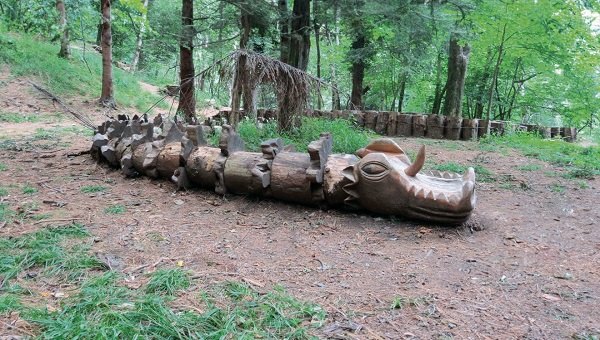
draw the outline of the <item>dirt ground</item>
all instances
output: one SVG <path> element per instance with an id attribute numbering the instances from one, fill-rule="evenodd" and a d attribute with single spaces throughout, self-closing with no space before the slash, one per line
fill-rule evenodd
<path id="1" fill-rule="evenodd" d="M 334 210 L 327 211 L 275 201 L 228 195 L 223 197 L 207 191 L 176 192 L 172 183 L 144 178 L 126 179 L 118 172 L 96 164 L 88 155 L 68 156 L 89 149 L 89 136 L 58 135 L 66 143 L 22 150 L 0 149 L 0 162 L 8 167 L 0 173 L 0 185 L 12 188 L 9 196 L 1 198 L 14 209 L 34 201 L 40 204 L 35 214 L 49 214 L 46 220 L 0 225 L 0 237 L 23 234 L 47 225 L 76 221 L 84 224 L 94 236 L 93 252 L 117 270 L 128 274 L 128 285 L 139 285 L 145 272 L 183 261 L 184 268 L 193 272 L 201 288 L 227 280 L 244 280 L 260 291 L 281 284 L 295 297 L 317 303 L 326 309 L 328 315 L 324 326 L 314 332 L 320 338 L 393 339 L 421 339 L 444 338 L 469 339 L 552 339 L 600 335 L 600 179 L 586 181 L 586 185 L 559 176 L 561 170 L 551 165 L 524 157 L 513 151 L 497 152 L 483 151 L 472 142 L 449 143 L 415 139 L 398 139 L 404 149 L 416 151 L 422 142 L 428 145 L 428 161 L 479 164 L 493 173 L 494 181 L 477 183 L 478 202 L 472 219 L 467 225 L 449 228 L 366 214 L 357 214 Z M 13 79 L 0 83 L 0 112 L 49 114 L 58 111 L 52 104 Z M 26 138 L 34 129 L 31 123 L 10 124 L 0 123 L 0 138 Z M 76 107 L 102 121 L 102 114 L 92 102 L 74 101 Z M 123 204 L 127 210 L 124 215 L 107 215 L 103 209 L 113 204 Z M 109 187 L 105 192 L 86 194 L 79 189 L 90 184 Z M 34 195 L 22 194 L 20 189 L 27 182 L 39 191 Z M 538 163 L 539 170 L 522 171 L 519 166 Z M 391 308 L 395 299 L 404 301 L 403 308 Z"/>

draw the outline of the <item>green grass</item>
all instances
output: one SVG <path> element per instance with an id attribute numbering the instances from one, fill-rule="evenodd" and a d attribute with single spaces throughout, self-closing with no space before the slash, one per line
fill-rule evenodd
<path id="1" fill-rule="evenodd" d="M 493 173 L 489 170 L 481 165 L 477 164 L 473 165 L 464 165 L 453 162 L 448 162 L 431 166 L 431 169 L 441 171 L 456 172 L 454 173 L 463 174 L 469 167 L 473 167 L 476 175 L 477 180 L 483 182 L 491 182 L 495 181 Z"/>
<path id="2" fill-rule="evenodd" d="M 116 205 L 111 205 L 106 208 L 105 208 L 104 212 L 107 214 L 111 214 L 115 215 L 118 214 L 122 214 L 126 212 L 126 208 L 124 205 L 120 204 L 114 204 Z"/>
<path id="3" fill-rule="evenodd" d="M 6 112 L 0 112 L 0 122 L 13 123 L 28 123 L 37 122 L 41 121 L 41 117 L 39 115 L 35 114 L 12 113 Z"/>
<path id="4" fill-rule="evenodd" d="M 8 196 L 9 193 L 7 188 L 0 186 L 0 197 L 7 196 Z"/>
<path id="5" fill-rule="evenodd" d="M 277 132 L 277 123 L 274 121 L 269 121 L 263 124 L 262 128 L 258 128 L 255 123 L 248 119 L 242 120 L 238 126 L 238 133 L 244 141 L 247 149 L 251 151 L 260 151 L 260 144 L 268 139 L 281 137 L 286 145 L 292 144 L 298 151 L 306 151 L 309 143 L 319 139 L 321 133 L 328 132 L 332 134 L 333 138 L 333 152 L 338 153 L 354 153 L 360 148 L 366 146 L 371 139 L 377 136 L 373 133 L 355 126 L 350 120 L 342 119 L 336 119 L 332 120 L 320 118 L 303 117 L 301 126 L 295 130 L 289 133 L 283 134 Z M 211 137 L 211 144 L 215 145 L 218 141 L 218 135 Z"/>
<path id="6" fill-rule="evenodd" d="M 8 167 L 6 164 L 2 163 L 0 163 L 0 171 L 5 171 L 9 168 Z"/>
<path id="7" fill-rule="evenodd" d="M 89 67 L 89 71 L 84 61 L 82 51 L 78 49 L 72 49 L 72 60 L 65 60 L 57 56 L 59 44 L 52 44 L 25 34 L 0 32 L 4 36 L 0 40 L 0 63 L 5 63 L 9 65 L 11 73 L 16 76 L 31 76 L 37 79 L 52 92 L 58 95 L 77 95 L 95 98 L 100 96 L 102 67 L 100 55 L 90 49 L 86 51 L 85 58 Z M 141 110 L 145 110 L 158 100 L 158 96 L 142 90 L 136 77 L 113 66 L 113 80 L 117 104 L 129 107 L 135 107 Z"/>
<path id="8" fill-rule="evenodd" d="M 69 141 L 62 140 L 62 137 L 79 136 L 87 136 L 91 135 L 91 130 L 78 126 L 74 126 L 72 127 L 55 127 L 47 129 L 38 128 L 33 135 L 14 139 L 0 136 L 0 149 L 15 151 L 19 151 L 39 149 L 55 149 L 61 147 L 66 147 L 70 145 Z"/>
<path id="9" fill-rule="evenodd" d="M 553 184 L 550 186 L 550 190 L 553 192 L 558 193 L 564 193 L 566 189 L 566 187 L 562 185 L 558 184 Z"/>
<path id="10" fill-rule="evenodd" d="M 161 269 L 153 273 L 149 281 L 137 290 L 123 285 L 125 277 L 117 272 L 107 270 L 106 266 L 88 254 L 90 234 L 80 225 L 41 229 L 36 232 L 12 238 L 0 237 L 0 276 L 2 280 L 3 293 L 0 297 L 0 315 L 15 311 L 22 319 L 34 325 L 37 337 L 66 339 L 131 338 L 201 338 L 205 339 L 242 338 L 246 339 L 261 338 L 310 339 L 311 329 L 321 326 L 326 313 L 317 305 L 300 301 L 291 296 L 280 286 L 261 294 L 241 282 L 227 282 L 206 290 L 192 289 L 192 280 L 190 274 L 180 269 Z M 72 293 L 67 297 L 60 299 L 58 308 L 48 309 L 47 304 L 55 305 L 56 301 L 45 301 L 43 297 L 33 299 L 25 298 L 32 290 L 45 289 L 38 285 L 55 276 L 60 284 L 68 283 Z M 178 304 L 173 294 L 181 290 L 186 290 L 186 305 Z M 23 272 L 37 272 L 36 280 L 21 279 Z M 200 308 L 185 308 L 190 304 L 197 304 Z M 20 286 L 22 281 L 28 288 Z"/>
<path id="11" fill-rule="evenodd" d="M 503 136 L 491 136 L 482 139 L 480 145 L 484 149 L 512 148 L 518 150 L 526 156 L 544 161 L 563 168 L 568 172 L 564 176 L 568 178 L 572 178 L 589 179 L 600 174 L 600 147 L 596 146 L 583 147 L 575 143 L 570 143 L 560 140 L 547 140 L 541 139 L 533 135 L 525 133 L 517 133 Z"/>
<path id="12" fill-rule="evenodd" d="M 433 303 L 434 298 L 430 296 L 407 297 L 405 296 L 396 296 L 392 301 L 391 306 L 390 304 L 390 309 L 402 309 L 405 307 L 419 307 Z"/>
<path id="13" fill-rule="evenodd" d="M 0 223 L 9 222 L 15 217 L 16 213 L 11 209 L 7 203 L 0 203 Z"/>
<path id="14" fill-rule="evenodd" d="M 103 192 L 107 190 L 108 188 L 104 186 L 100 185 L 88 185 L 81 187 L 80 190 L 83 193 L 94 193 Z"/>
<path id="15" fill-rule="evenodd" d="M 154 293 L 172 295 L 178 291 L 184 290 L 190 287 L 191 283 L 190 274 L 178 268 L 172 269 L 160 269 L 153 273 L 151 278 L 146 287 L 146 293 Z"/>
<path id="16" fill-rule="evenodd" d="M 22 193 L 25 194 L 30 195 L 34 194 L 38 192 L 38 189 L 28 184 L 24 184 L 26 185 L 22 188 Z"/>
<path id="17" fill-rule="evenodd" d="M 517 169 L 523 171 L 536 171 L 541 169 L 542 168 L 540 165 L 536 164 L 526 164 L 528 165 L 517 166 Z"/>

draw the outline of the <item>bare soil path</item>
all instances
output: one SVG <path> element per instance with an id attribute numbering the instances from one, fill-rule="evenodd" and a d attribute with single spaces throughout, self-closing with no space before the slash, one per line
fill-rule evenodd
<path id="1" fill-rule="evenodd" d="M 551 339 L 600 334 L 600 180 L 576 181 L 559 177 L 561 170 L 551 165 L 524 157 L 513 151 L 483 151 L 474 143 L 450 143 L 413 139 L 399 139 L 401 146 L 414 152 L 422 142 L 428 144 L 428 161 L 479 164 L 490 171 L 494 181 L 477 183 L 478 204 L 470 224 L 457 228 L 442 227 L 383 217 L 314 208 L 241 196 L 219 196 L 207 191 L 176 192 L 172 183 L 145 179 L 125 179 L 117 172 L 96 164 L 88 155 L 67 156 L 89 148 L 89 137 L 58 133 L 61 144 L 33 141 L 24 148 L 0 147 L 0 162 L 7 167 L 0 174 L 0 185 L 9 189 L 9 195 L 0 199 L 14 209 L 25 208 L 36 202 L 35 214 L 48 214 L 40 223 L 32 220 L 0 226 L 0 237 L 18 235 L 55 223 L 51 220 L 74 220 L 83 223 L 94 235 L 93 253 L 110 262 L 114 270 L 131 273 L 128 285 L 134 286 L 146 278 L 141 273 L 182 261 L 183 267 L 195 273 L 198 285 L 206 286 L 227 280 L 243 280 L 262 290 L 281 284 L 294 296 L 321 304 L 328 312 L 326 324 L 315 332 L 321 338 L 398 339 L 429 339 L 433 338 L 482 339 L 516 338 Z M 57 110 L 28 93 L 27 98 L 8 96 L 5 84 L 0 90 L 0 104 L 5 102 L 25 113 L 27 104 L 36 106 L 40 115 L 49 115 Z M 26 122 L 12 125 L 0 124 L 0 140 L 26 140 L 36 126 Z M 125 205 L 126 213 L 119 215 L 105 214 L 105 208 L 116 204 Z M 83 193 L 80 188 L 91 185 L 104 186 L 106 190 L 95 193 Z M 27 183 L 39 190 L 34 194 L 23 194 L 21 188 Z M 82 107 L 101 121 L 101 113 L 82 102 Z M 529 164 L 538 164 L 532 171 L 518 170 Z"/>

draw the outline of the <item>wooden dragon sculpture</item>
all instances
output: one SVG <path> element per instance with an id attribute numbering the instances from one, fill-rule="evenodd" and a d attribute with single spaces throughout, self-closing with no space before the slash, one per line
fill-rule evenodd
<path id="1" fill-rule="evenodd" d="M 476 203 L 474 170 L 470 167 L 464 175 L 435 171 L 421 171 L 425 158 L 425 148 L 421 148 L 414 163 L 393 140 L 385 138 L 374 140 L 364 148 L 357 151 L 356 155 L 331 153 L 333 140 L 329 134 L 322 134 L 319 139 L 308 144 L 308 153 L 288 151 L 281 139 L 270 139 L 261 144 L 261 152 L 244 152 L 244 143 L 231 127 L 223 125 L 218 148 L 207 146 L 204 136 L 208 127 L 200 125 L 186 125 L 167 120 L 163 121 L 160 117 L 151 123 L 140 120 L 109 120 L 97 128 L 90 153 L 97 159 L 121 170 L 123 174 L 129 177 L 144 175 L 154 178 L 169 178 L 180 188 L 188 189 L 194 186 L 211 189 L 220 194 L 230 193 L 255 195 L 303 204 L 362 209 L 380 214 L 401 216 L 432 222 L 450 224 L 460 223 L 468 219 Z"/>

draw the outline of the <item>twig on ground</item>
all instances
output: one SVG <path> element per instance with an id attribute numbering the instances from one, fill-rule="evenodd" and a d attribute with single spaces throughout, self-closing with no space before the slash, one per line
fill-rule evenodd
<path id="1" fill-rule="evenodd" d="M 44 223 L 64 222 L 79 220 L 81 220 L 84 218 L 80 218 L 75 217 L 71 218 L 63 219 L 59 219 L 41 220 L 33 223 L 34 225 Z"/>

